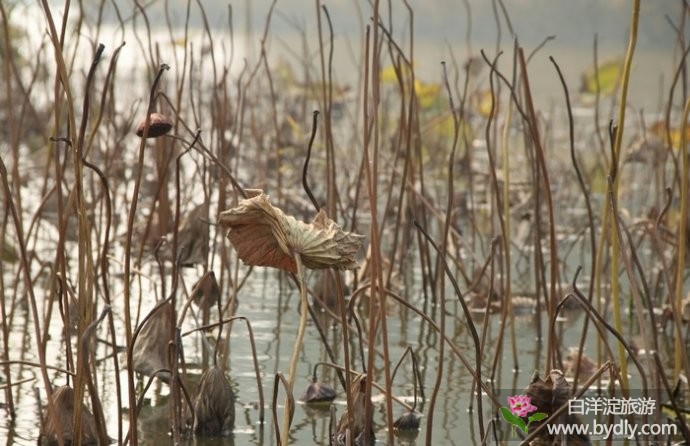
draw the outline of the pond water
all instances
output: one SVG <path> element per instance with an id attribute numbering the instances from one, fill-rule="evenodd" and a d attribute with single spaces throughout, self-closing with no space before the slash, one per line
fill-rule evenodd
<path id="1" fill-rule="evenodd" d="M 280 280 L 275 273 L 255 271 L 247 285 L 240 293 L 237 314 L 251 321 L 262 379 L 264 396 L 265 422 L 260 422 L 259 400 L 251 350 L 243 324 L 234 324 L 230 338 L 230 358 L 227 369 L 236 397 L 236 423 L 232 437 L 219 439 L 194 439 L 193 445 L 275 444 L 271 415 L 272 376 L 277 372 L 285 373 L 287 360 L 290 356 L 297 329 L 299 296 L 297 290 L 279 286 Z M 472 414 L 467 412 L 471 402 L 472 378 L 457 360 L 446 352 L 446 369 L 436 410 L 433 441 L 451 445 L 466 444 L 468 437 L 458 438 L 458 432 L 466 433 L 473 442 L 480 443 Z M 418 411 L 426 410 L 438 366 L 437 335 L 415 315 L 391 304 L 388 314 L 388 333 L 392 358 L 398 359 L 409 345 L 417 356 L 427 400 L 419 402 Z M 520 374 L 513 374 L 513 360 L 508 348 L 500 360 L 497 388 L 521 389 L 526 386 L 533 371 L 543 369 L 534 316 L 526 315 L 517 317 L 516 331 L 519 335 Z M 24 384 L 14 393 L 17 412 L 15 420 L 6 419 L 0 426 L 6 444 L 30 445 L 36 443 L 38 411 L 34 391 L 40 380 L 37 369 L 24 368 L 13 380 L 27 379 L 29 384 Z M 171 441 L 169 430 L 168 385 L 156 382 L 149 391 L 139 419 L 140 445 L 154 445 Z M 329 412 L 327 407 L 312 408 L 300 403 L 297 408 L 290 435 L 295 444 L 328 445 Z M 103 346 L 96 350 L 102 402 L 111 436 L 116 436 L 118 415 L 127 414 L 118 410 L 112 365 Z M 295 393 L 298 398 L 309 384 L 313 368 L 320 361 L 330 362 L 316 330 L 311 323 L 306 333 L 297 373 Z M 462 352 L 471 352 L 473 348 L 461 310 L 454 297 L 449 297 L 446 305 L 448 313 L 447 334 Z M 187 369 L 191 382 L 197 382 L 202 366 L 201 354 L 204 348 L 199 337 L 184 340 Z M 396 378 L 393 394 L 409 404 L 413 403 L 413 374 L 409 365 L 402 367 Z M 568 313 L 558 325 L 565 345 L 576 345 L 582 314 L 576 311 Z M 64 364 L 63 337 L 59 330 L 52 330 L 47 349 L 49 364 Z M 374 393 L 375 420 L 379 442 L 385 444 L 385 411 L 381 394 Z M 13 342 L 9 358 L 37 361 L 31 350 L 26 350 L 26 343 Z M 493 315 L 487 328 L 487 345 L 496 345 L 499 321 L 497 315 Z M 14 325 L 24 330 L 24 337 L 30 344 L 31 330 L 23 320 L 31 318 L 21 310 Z M 336 375 L 326 368 L 318 374 L 319 380 L 339 388 Z M 408 302 L 419 308 L 428 308 L 420 292 L 411 291 Z M 423 419 L 418 440 L 403 441 L 402 444 L 423 444 L 427 421 Z M 328 336 L 338 340 L 338 331 L 330 317 L 319 321 L 331 326 Z M 345 406 L 344 397 L 341 391 L 335 403 L 340 416 Z M 64 384 L 64 374 L 51 374 L 54 383 Z M 189 316 L 182 331 L 197 326 Z M 490 370 L 493 358 L 487 356 L 483 367 Z M 126 372 L 121 372 L 121 385 L 126 388 Z M 483 331 L 480 313 L 476 320 L 478 330 Z M 485 409 L 487 420 L 495 413 L 491 409 Z M 404 407 L 396 407 L 396 416 L 404 413 Z M 154 303 L 145 298 L 144 309 Z M 54 326 L 61 327 L 61 320 L 53 320 Z M 378 382 L 382 379 L 380 368 L 376 374 Z M 283 405 L 280 398 L 278 411 L 282 414 Z M 143 386 L 145 379 L 139 378 L 139 385 Z M 485 408 L 491 404 L 485 397 Z M 337 342 L 332 346 L 338 351 Z"/>
<path id="2" fill-rule="evenodd" d="M 123 356 L 125 318 L 123 298 L 123 245 L 134 182 L 138 140 L 130 129 L 143 113 L 150 83 L 149 44 L 172 66 L 166 91 L 172 96 L 176 81 L 183 87 L 187 124 L 202 129 L 206 144 L 217 152 L 238 136 L 237 120 L 218 118 L 220 104 L 203 92 L 213 89 L 209 48 L 215 49 L 219 66 L 227 68 L 230 96 L 223 104 L 251 109 L 231 165 L 243 185 L 265 188 L 277 204 L 313 216 L 301 186 L 302 150 L 308 134 L 310 113 L 320 102 L 307 94 L 288 92 L 278 111 L 290 116 L 285 125 L 297 134 L 296 155 L 272 165 L 270 131 L 252 126 L 270 114 L 265 78 L 241 102 L 237 86 L 259 60 L 260 34 L 270 2 L 248 0 L 232 6 L 236 27 L 233 54 L 224 24 L 228 10 L 205 4 L 215 38 L 209 44 L 197 9 L 193 10 L 190 34 L 198 79 L 181 82 L 184 48 L 170 42 L 182 37 L 186 2 L 167 2 L 175 35 L 166 29 L 163 1 L 147 5 L 153 29 L 149 42 L 141 18 L 130 20 L 137 8 L 117 1 L 127 25 L 119 29 L 114 8 L 106 4 L 103 25 L 88 20 L 67 45 L 75 55 L 74 83 L 79 95 L 91 55 L 89 40 L 105 42 L 107 63 L 122 39 L 128 41 L 119 58 L 113 102 L 95 106 L 114 109 L 91 154 L 108 168 L 115 210 L 109 258 L 109 285 L 118 349 L 114 354 L 105 323 L 97 331 L 95 374 L 110 437 L 118 440 L 119 428 L 127 431 L 128 402 L 123 392 L 123 407 L 117 407 L 116 383 L 127 389 L 127 372 L 115 375 L 111 355 Z M 530 80 L 548 146 L 558 227 L 561 281 L 570 282 L 578 265 L 584 266 L 580 287 L 588 287 L 591 265 L 585 214 L 568 158 L 567 122 L 562 89 L 548 56 L 554 54 L 574 95 L 583 72 L 592 62 L 593 33 L 599 33 L 600 61 L 623 55 L 629 24 L 629 2 L 588 2 L 575 6 L 567 1 L 523 0 L 509 6 L 513 26 L 529 52 L 549 35 L 558 34 L 530 61 Z M 189 438 L 189 445 L 277 445 L 271 414 L 274 374 L 286 372 L 299 322 L 299 291 L 286 274 L 258 266 L 251 271 L 238 293 L 235 314 L 251 321 L 262 385 L 264 421 L 247 330 L 239 320 L 232 325 L 225 367 L 237 400 L 235 429 L 229 438 Z M 472 376 L 448 347 L 439 365 L 439 334 L 418 315 L 389 299 L 385 310 L 392 367 L 409 347 L 418 360 L 424 394 L 416 406 L 424 415 L 417 438 L 398 439 L 398 444 L 426 444 L 431 393 L 440 367 L 444 370 L 433 417 L 433 445 L 480 444 Z M 50 301 L 49 278 L 57 246 L 56 207 L 38 212 L 41 200 L 55 183 L 53 171 L 45 169 L 45 146 L 37 149 L 28 141 L 22 141 L 18 159 L 9 144 L 0 143 L 0 154 L 7 165 L 19 164 L 24 226 L 37 214 L 37 224 L 28 241 L 32 260 L 31 273 L 40 315 L 47 315 L 46 364 L 67 368 L 67 344 L 76 352 L 77 339 L 65 339 L 63 317 Z M 26 364 L 39 362 L 32 317 L 19 260 L 7 258 L 2 261 L 2 285 L 7 346 L 3 360 L 27 362 L 11 364 L 15 417 L 0 415 L 0 445 L 36 445 L 45 395 L 38 369 Z M 679 56 L 673 47 L 675 35 L 663 18 L 676 12 L 667 2 L 644 2 L 640 38 L 632 72 L 626 145 L 650 122 L 659 120 Z M 465 199 L 454 203 L 460 214 L 449 255 L 454 275 L 460 280 L 462 264 L 477 274 L 499 232 L 490 195 L 484 121 L 475 116 L 468 148 L 477 176 L 469 180 L 458 174 L 457 187 Z M 530 300 L 524 312 L 515 315 L 517 374 L 509 329 L 500 340 L 500 314 L 477 314 L 474 321 L 486 348 L 482 363 L 485 380 L 496 365 L 494 388 L 501 396 L 521 392 L 535 370 L 544 373 L 547 315 L 533 313 Z M 410 2 L 415 11 L 415 74 L 426 84 L 439 87 L 442 76 L 440 61 L 456 58 L 460 66 L 471 53 L 465 38 L 465 9 L 454 1 Z M 319 74 L 313 2 L 278 2 L 266 46 L 276 79 L 287 61 L 299 78 L 291 86 L 301 88 L 306 73 Z M 358 2 L 324 2 L 330 10 L 335 34 L 333 70 L 338 84 L 357 90 L 362 36 L 360 18 L 369 15 Z M 409 241 L 406 252 L 394 256 L 394 291 L 437 323 L 442 310 L 424 286 L 423 259 L 417 244 Z M 361 155 L 357 136 L 348 137 L 361 104 L 354 93 L 339 102 L 343 112 L 335 121 L 340 157 L 338 167 L 345 205 L 355 201 L 353 188 Z M 218 213 L 220 176 L 209 161 L 195 153 L 183 159 L 182 209 L 186 212 L 207 199 L 210 203 L 209 220 Z M 653 207 L 662 208 L 663 188 L 644 167 L 631 166 L 622 175 L 621 203 L 632 225 Z M 170 444 L 170 386 L 155 380 L 147 394 L 139 418 L 139 445 Z M 534 248 L 530 234 L 533 220 L 516 213 L 512 233 L 513 296 L 535 296 Z M 169 261 L 164 275 L 150 254 L 134 269 L 131 304 L 140 321 L 171 287 Z M 328 445 L 330 410 L 298 403 L 290 432 L 291 444 Z M 226 284 L 240 281 L 250 271 L 223 240 L 222 230 L 211 224 L 210 267 Z M 306 388 L 317 363 L 331 361 L 314 323 L 310 319 L 300 354 L 294 390 L 297 399 Z M 474 348 L 467 321 L 453 289 L 445 282 L 446 337 L 473 363 Z M 491 2 L 472 1 L 471 55 L 482 48 L 493 55 L 497 33 Z M 441 156 L 424 153 L 430 213 L 445 214 L 447 143 Z M 209 366 L 208 341 L 198 332 L 183 339 L 186 381 L 193 390 L 203 370 Z M 513 153 L 512 190 L 520 200 L 531 181 L 522 132 L 513 127 L 508 133 Z M 576 99 L 577 150 L 595 152 L 593 106 Z M 555 324 L 562 351 L 578 344 L 584 318 L 582 311 L 566 310 Z M 413 405 L 414 374 L 408 357 L 398 372 L 389 394 Z M 342 361 L 341 325 L 317 304 L 313 306 L 338 361 Z M 146 220 L 157 185 L 156 161 L 148 157 L 138 220 Z M 385 396 L 374 390 L 374 422 L 378 444 L 387 444 Z M 345 395 L 332 368 L 319 366 L 318 379 L 335 387 L 338 418 L 346 406 Z M 393 155 L 386 159 L 379 180 L 383 191 L 399 182 L 400 165 Z M 178 303 L 184 300 L 205 269 L 200 264 L 182 271 Z M 597 212 L 604 205 L 603 173 L 592 168 L 588 180 Z M 503 22 L 499 70 L 508 73 L 512 68 L 512 40 Z M 95 178 L 89 178 L 88 191 L 94 208 L 93 222 L 104 223 L 103 198 Z M 68 280 L 77 286 L 77 242 L 67 239 L 66 247 Z M 53 111 L 52 81 L 32 92 L 35 103 Z M 321 179 L 326 157 L 316 154 L 311 174 L 320 198 L 327 193 Z M 408 20 L 403 4 L 394 7 L 395 35 L 404 42 Z M 396 214 L 391 209 L 378 222 L 385 227 L 384 258 L 389 252 Z M 193 304 L 180 329 L 185 332 L 202 325 L 199 309 Z M 40 9 L 17 6 L 31 24 L 45 28 Z M 617 111 L 610 98 L 603 101 L 599 125 L 603 127 Z M 358 232 L 369 235 L 368 207 L 360 203 Z M 296 97 L 307 111 L 296 124 L 289 101 Z M 624 333 L 631 338 L 639 334 L 629 306 Z M 7 207 L 3 207 L 3 235 L 15 236 Z M 354 369 L 363 370 L 359 343 L 351 342 Z M 384 384 L 382 357 L 378 356 L 372 374 L 376 383 Z M 489 398 L 483 397 L 485 423 L 497 414 Z M 24 55 L 44 37 L 33 34 L 22 43 Z M 600 353 L 594 336 L 587 337 L 586 352 L 590 357 Z M 54 387 L 67 383 L 63 372 L 47 372 Z M 167 161 L 170 200 L 174 193 L 174 162 Z M 307 272 L 312 291 L 317 290 L 321 273 Z M 340 210 L 343 227 L 351 225 L 351 207 Z M 53 58 L 37 53 L 53 77 Z M 612 318 L 609 299 L 603 298 L 601 308 L 607 319 Z M 366 327 L 369 318 L 364 303 L 357 313 Z M 430 224 L 432 236 L 438 237 L 440 219 Z M 408 222 L 407 233 L 411 241 L 420 236 Z M 486 69 L 476 91 L 488 88 Z M 283 392 L 277 405 L 278 419 L 283 419 Z M 348 286 L 356 284 L 352 272 L 343 275 Z M 230 300 L 232 289 L 221 289 L 223 302 Z M 510 434 L 496 421 L 499 439 Z M 93 241 L 102 240 L 102 227 L 94 231 Z M 403 405 L 395 404 L 395 417 L 404 413 Z M 282 175 L 284 190 L 279 190 L 275 177 Z M 137 376 L 140 393 L 147 379 Z M 376 346 L 377 355 L 383 351 L 379 335 Z M 463 294 L 470 280 L 460 281 Z M 640 379 L 632 372 L 633 389 Z M 0 387 L 8 380 L 0 371 Z M 61 5 L 52 5 L 57 18 Z M 670 172 L 670 163 L 658 171 Z"/>

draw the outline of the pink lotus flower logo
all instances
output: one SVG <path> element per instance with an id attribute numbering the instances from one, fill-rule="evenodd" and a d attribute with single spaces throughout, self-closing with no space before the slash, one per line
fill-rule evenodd
<path id="1" fill-rule="evenodd" d="M 507 399 L 509 406 L 510 411 L 515 415 L 521 417 L 526 417 L 528 413 L 533 412 L 537 410 L 537 408 L 531 404 L 531 398 L 525 395 L 518 395 L 516 396 L 508 397 Z"/>
<path id="2" fill-rule="evenodd" d="M 524 395 L 516 395 L 507 398 L 509 408 L 503 407 L 499 409 L 504 419 L 512 425 L 521 429 L 524 433 L 528 433 L 529 425 L 535 421 L 540 421 L 548 417 L 547 413 L 537 412 L 528 417 L 528 414 L 536 411 L 537 407 L 531 404 L 531 397 Z M 523 419 L 527 417 L 527 422 Z"/>

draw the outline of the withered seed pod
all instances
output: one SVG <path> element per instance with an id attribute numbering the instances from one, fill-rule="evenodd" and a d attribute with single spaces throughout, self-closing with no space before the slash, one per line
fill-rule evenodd
<path id="1" fill-rule="evenodd" d="M 336 392 L 331 386 L 313 380 L 309 385 L 302 396 L 300 400 L 307 404 L 329 404 L 336 398 Z"/>
<path id="2" fill-rule="evenodd" d="M 214 366 L 204 372 L 200 380 L 198 395 L 195 400 L 194 405 L 195 417 L 194 430 L 198 435 L 221 436 L 231 435 L 235 419 L 235 410 L 234 406 L 235 398 L 229 382 L 221 368 Z"/>
<path id="3" fill-rule="evenodd" d="M 163 135 L 170 131 L 172 127 L 172 122 L 164 115 L 159 113 L 153 112 L 150 116 L 150 124 L 148 133 L 147 138 L 153 138 L 158 137 Z M 144 130 L 146 123 L 146 118 L 144 118 L 137 127 L 136 133 L 138 137 L 143 137 Z"/>
<path id="4" fill-rule="evenodd" d="M 421 418 L 421 414 L 415 410 L 411 410 L 406 412 L 394 421 L 394 432 L 399 436 L 408 439 L 414 439 L 417 435 L 419 431 Z"/>

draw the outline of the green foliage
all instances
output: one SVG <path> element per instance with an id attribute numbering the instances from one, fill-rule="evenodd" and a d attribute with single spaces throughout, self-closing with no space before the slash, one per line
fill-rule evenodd
<path id="1" fill-rule="evenodd" d="M 511 424 L 519 428 L 524 432 L 527 433 L 528 429 L 527 425 L 522 418 L 515 415 L 506 407 L 502 407 L 499 409 L 504 419 Z"/>

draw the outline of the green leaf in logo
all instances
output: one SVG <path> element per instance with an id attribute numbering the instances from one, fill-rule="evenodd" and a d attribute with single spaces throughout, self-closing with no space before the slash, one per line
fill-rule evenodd
<path id="1" fill-rule="evenodd" d="M 540 421 L 548 417 L 548 414 L 540 412 L 537 412 L 533 414 L 528 418 L 528 422 L 532 423 L 530 422 Z"/>
<path id="2" fill-rule="evenodd" d="M 504 419 L 511 424 L 519 428 L 524 432 L 527 433 L 527 426 L 523 420 L 523 419 L 513 414 L 507 407 L 502 407 L 499 409 Z"/>

